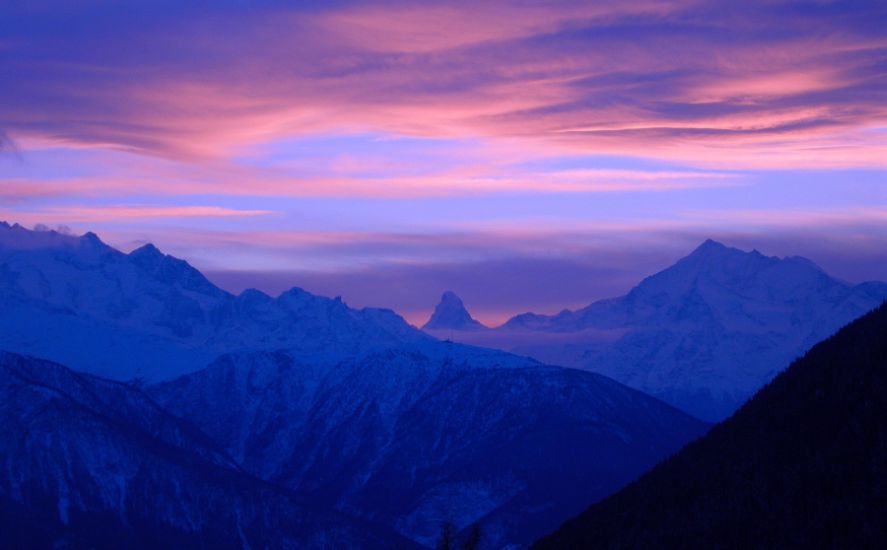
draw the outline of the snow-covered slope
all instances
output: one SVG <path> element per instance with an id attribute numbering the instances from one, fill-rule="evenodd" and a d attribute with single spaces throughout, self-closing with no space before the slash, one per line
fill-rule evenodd
<path id="1" fill-rule="evenodd" d="M 710 240 L 671 267 L 646 279 L 623 297 L 596 302 L 585 308 L 553 315 L 521 314 L 476 342 L 527 354 L 547 363 L 567 365 L 596 371 L 653 395 L 706 420 L 720 420 L 732 412 L 754 392 L 815 343 L 887 299 L 887 284 L 876 282 L 853 286 L 829 276 L 811 261 L 798 257 L 778 258 L 731 248 Z M 453 339 L 471 340 L 458 334 Z"/>
<path id="2" fill-rule="evenodd" d="M 422 328 L 427 331 L 456 330 L 479 330 L 487 328 L 472 317 L 465 307 L 461 299 L 454 293 L 450 291 L 445 291 L 442 296 L 432 315 L 429 320 Z"/>
<path id="3" fill-rule="evenodd" d="M 250 289 L 235 297 L 214 286 L 201 273 L 183 261 L 163 254 L 150 243 L 126 255 L 104 244 L 92 233 L 77 237 L 50 231 L 33 231 L 0 222 L 0 349 L 46 357 L 81 370 L 116 379 L 144 378 L 149 381 L 166 379 L 203 367 L 220 354 L 241 349 L 290 349 L 328 361 L 404 342 L 419 342 L 430 339 L 389 310 L 348 308 L 342 301 L 320 297 L 295 288 L 275 298 Z"/>
<path id="4" fill-rule="evenodd" d="M 529 542 L 587 504 L 588 495 L 605 496 L 706 429 L 706 425 L 661 402 L 596 374 L 544 366 L 534 360 L 498 351 L 439 341 L 410 326 L 390 310 L 351 309 L 342 302 L 293 289 L 274 298 L 253 290 L 234 296 L 218 289 L 185 262 L 164 255 L 150 244 L 124 255 L 90 234 L 79 237 L 2 225 L 0 235 L 0 348 L 64 361 L 73 368 L 128 381 L 137 376 L 166 410 L 199 426 L 237 467 L 310 501 L 312 509 L 360 516 L 422 543 L 433 543 L 444 520 L 463 528 L 481 520 L 491 542 Z M 22 482 L 53 486 L 52 472 L 75 466 L 70 480 L 85 483 L 91 498 L 106 503 L 119 494 L 113 463 L 138 464 L 143 450 L 127 440 L 111 444 L 113 452 L 105 461 L 105 431 L 93 435 L 83 419 L 47 416 L 42 442 L 71 437 L 63 446 L 16 448 L 6 470 L 15 473 L 34 456 L 47 464 Z M 127 496 L 133 487 L 159 515 L 144 522 L 169 522 L 178 509 L 166 500 L 182 474 L 159 463 L 157 477 L 143 480 L 139 469 L 125 471 Z M 40 393 L 22 393 L 9 405 L 10 424 L 31 433 L 32 412 L 45 410 Z M 154 418 L 147 404 L 144 412 L 113 409 L 100 413 L 110 418 Z M 91 382 L 97 393 L 124 392 L 122 384 Z M 45 498 L 67 498 L 62 487 Z M 248 506 L 246 514 L 266 514 Z M 189 526 L 203 520 L 191 515 Z"/>
<path id="5" fill-rule="evenodd" d="M 707 426 L 653 398 L 592 373 L 546 366 L 510 355 L 452 344 L 440 348 L 388 350 L 330 366 L 305 361 L 284 352 L 227 355 L 205 369 L 148 389 L 152 396 L 175 413 L 197 424 L 253 474 L 293 489 L 319 505 L 343 510 L 392 527 L 418 542 L 433 545 L 445 520 L 462 529 L 480 521 L 490 547 L 528 543 L 586 505 L 588 500 L 605 496 L 704 431 Z"/>
<path id="6" fill-rule="evenodd" d="M 408 548 L 414 545 L 392 531 L 342 514 L 307 505 L 292 494 L 245 473 L 228 455 L 192 425 L 165 412 L 145 394 L 126 385 L 76 373 L 60 365 L 0 351 L 0 472 L 0 546 L 11 548 Z"/>

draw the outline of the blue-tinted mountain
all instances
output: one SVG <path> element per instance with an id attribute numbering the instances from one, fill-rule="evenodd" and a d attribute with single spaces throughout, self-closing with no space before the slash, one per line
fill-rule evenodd
<path id="1" fill-rule="evenodd" d="M 13 549 L 66 548 L 411 548 L 413 544 L 391 530 L 335 512 L 308 506 L 290 491 L 285 491 L 246 473 L 221 449 L 194 426 L 167 413 L 143 393 L 126 385 L 74 372 L 58 364 L 9 353 L 0 353 L 0 472 L 0 547 Z"/>
<path id="2" fill-rule="evenodd" d="M 313 512 L 362 518 L 423 544 L 432 544 L 445 520 L 464 530 L 480 522 L 491 545 L 528 543 L 582 508 L 589 494 L 604 497 L 705 430 L 707 425 L 657 400 L 596 374 L 546 366 L 523 356 L 435 340 L 389 310 L 352 309 L 340 300 L 323 298 L 295 288 L 275 298 L 254 290 L 234 296 L 217 288 L 190 265 L 147 245 L 126 255 L 106 245 L 96 235 L 73 236 L 0 225 L 0 349 L 49 357 L 72 368 L 128 381 L 135 378 L 169 414 L 195 425 L 245 473 L 310 502 Z M 101 491 L 113 491 L 115 479 L 86 473 L 73 476 Z M 27 452 L 15 455 L 10 472 L 28 462 Z M 155 490 L 153 483 L 139 488 L 149 498 Z M 166 521 L 162 503 L 157 503 L 159 519 L 143 521 Z"/>
<path id="3" fill-rule="evenodd" d="M 164 254 L 151 244 L 125 254 L 107 245 L 91 232 L 79 237 L 48 231 L 31 231 L 16 225 L 0 224 L 0 348 L 54 360 L 76 369 L 119 380 L 139 378 L 155 382 L 201 368 L 221 354 L 244 349 L 288 349 L 323 360 L 334 361 L 355 354 L 400 343 L 432 340 L 389 310 L 348 308 L 341 300 L 318 297 L 295 287 L 275 298 L 250 289 L 235 297 L 215 286 L 186 262 Z"/>
<path id="4" fill-rule="evenodd" d="M 594 370 L 650 394 L 705 420 L 722 420 L 793 360 L 819 341 L 887 298 L 887 284 L 878 282 L 851 285 L 830 276 L 811 261 L 798 257 L 777 258 L 740 250 L 709 240 L 672 266 L 644 280 L 623 297 L 599 301 L 577 311 L 567 310 L 553 316 L 525 314 L 512 318 L 502 328 L 479 335 L 473 342 L 501 347 L 537 358 L 543 362 Z M 457 334 L 452 339 L 470 340 Z"/>
<path id="5" fill-rule="evenodd" d="M 454 293 L 450 291 L 443 292 L 440 302 L 437 305 L 429 320 L 422 328 L 427 331 L 455 330 L 464 331 L 482 330 L 486 327 L 472 317 L 465 307 L 461 299 Z"/>
<path id="6" fill-rule="evenodd" d="M 497 352 L 478 350 L 473 358 L 455 346 L 452 352 L 390 350 L 327 367 L 282 352 L 227 355 L 207 368 L 148 390 L 168 410 L 197 424 L 251 473 L 309 496 L 317 504 L 345 511 L 392 527 L 420 543 L 433 544 L 445 520 L 461 530 L 480 522 L 489 544 L 527 544 L 585 506 L 588 494 L 600 499 L 628 482 L 661 458 L 703 433 L 708 426 L 652 398 L 594 373 L 539 365 Z"/>
<path id="7" fill-rule="evenodd" d="M 626 488 L 592 507 L 534 546 L 540 550 L 568 548 L 884 548 L 887 544 L 887 373 L 887 303 L 854 322 L 816 346 L 756 394 L 736 414 Z"/>

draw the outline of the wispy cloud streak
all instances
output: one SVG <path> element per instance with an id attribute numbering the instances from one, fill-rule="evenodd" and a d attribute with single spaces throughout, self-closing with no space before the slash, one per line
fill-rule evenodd
<path id="1" fill-rule="evenodd" d="M 502 278 L 522 270 L 527 276 L 510 288 L 530 295 L 533 277 L 570 291 L 545 298 L 550 305 L 576 305 L 601 271 L 586 269 L 586 260 L 609 258 L 620 285 L 710 236 L 749 246 L 771 243 L 777 253 L 821 252 L 843 276 L 884 272 L 876 251 L 885 238 L 887 202 L 887 4 L 877 1 L 831 2 L 683 0 L 620 2 L 485 0 L 424 3 L 390 0 L 374 3 L 133 0 L 128 2 L 4 2 L 0 13 L 0 217 L 28 224 L 68 224 L 80 231 L 95 229 L 122 246 L 150 240 L 205 267 L 228 271 L 237 267 L 318 274 L 313 281 L 357 281 L 370 270 L 379 282 L 366 296 L 381 296 L 379 284 L 393 278 L 451 280 L 492 291 L 496 283 L 470 285 L 467 276 Z M 617 270 L 621 255 L 649 258 Z M 564 277 L 546 278 L 546 265 L 556 265 Z M 511 311 L 504 296 L 489 311 Z M 440 290 L 416 283 L 413 287 L 436 294 Z"/>
<path id="2" fill-rule="evenodd" d="M 561 151 L 639 155 L 724 166 L 882 166 L 887 111 L 886 40 L 887 8 L 879 2 L 836 3 L 726 2 L 555 3 L 545 7 L 519 2 L 483 2 L 420 6 L 397 3 L 289 10 L 273 6 L 248 12 L 222 6 L 211 18 L 199 12 L 170 13 L 166 22 L 146 25 L 132 15 L 113 10 L 97 24 L 88 5 L 75 13 L 48 13 L 15 33 L 16 13 L 9 17 L 12 49 L 0 51 L 0 62 L 13 77 L 0 93 L 0 117 L 7 132 L 182 158 L 218 157 L 249 144 L 310 132 L 367 130 L 426 137 L 471 136 L 526 139 Z M 51 31 L 63 16 L 71 26 L 58 36 Z M 126 54 L 117 46 L 124 40 L 131 45 Z"/>

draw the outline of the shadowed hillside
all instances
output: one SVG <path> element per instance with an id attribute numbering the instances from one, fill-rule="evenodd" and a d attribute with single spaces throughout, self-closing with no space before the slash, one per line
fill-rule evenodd
<path id="1" fill-rule="evenodd" d="M 235 462 L 192 425 L 165 412 L 145 394 L 126 385 L 75 372 L 58 364 L 0 351 L 0 468 L 5 473 L 0 479 L 0 547 L 7 549 L 66 548 L 114 549 L 125 548 L 414 548 L 413 544 L 389 529 L 330 510 L 317 510 L 313 503 L 245 473 Z"/>
<path id="2" fill-rule="evenodd" d="M 887 419 L 887 303 L 854 322 L 815 347 L 754 396 L 735 415 L 625 489 L 595 505 L 534 546 L 538 550 L 561 548 L 859 548 L 884 547 L 887 542 Z"/>

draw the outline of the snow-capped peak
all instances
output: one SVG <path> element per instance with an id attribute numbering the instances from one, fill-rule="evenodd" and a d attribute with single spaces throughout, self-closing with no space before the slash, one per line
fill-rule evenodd
<path id="1" fill-rule="evenodd" d="M 339 298 L 325 298 L 295 287 L 275 298 L 253 290 L 236 297 L 214 285 L 195 267 L 148 244 L 125 254 L 105 244 L 92 232 L 79 237 L 63 231 L 36 230 L 0 225 L 0 256 L 5 272 L 0 279 L 0 295 L 5 301 L 0 320 L 0 348 L 49 358 L 89 372 L 120 379 L 143 378 L 147 380 L 164 379 L 200 368 L 219 354 L 242 349 L 260 350 L 275 349 L 298 350 L 302 357 L 310 355 L 318 361 L 331 361 L 387 346 L 435 341 L 389 310 L 352 309 Z"/>
<path id="2" fill-rule="evenodd" d="M 30 230 L 16 223 L 11 225 L 5 222 L 0 222 L 0 247 L 12 250 L 30 250 L 77 246 L 80 241 L 78 237 L 54 230 Z"/>
<path id="3" fill-rule="evenodd" d="M 81 242 L 93 246 L 107 246 L 101 240 L 98 235 L 90 231 L 86 233 L 80 237 Z"/>
<path id="4" fill-rule="evenodd" d="M 707 239 L 694 250 L 690 255 L 708 255 L 730 249 L 724 244 L 709 238 Z"/>
<path id="5" fill-rule="evenodd" d="M 164 257 L 164 255 L 153 243 L 148 243 L 138 248 L 133 250 L 129 254 L 130 257 L 137 258 L 143 258 L 147 257 L 160 258 Z"/>
<path id="6" fill-rule="evenodd" d="M 721 420 L 791 360 L 847 322 L 875 306 L 887 297 L 887 284 L 875 282 L 855 286 L 831 277 L 812 261 L 798 256 L 778 257 L 737 249 L 709 239 L 671 266 L 645 279 L 623 296 L 599 301 L 581 309 L 552 315 L 525 314 L 512 318 L 499 330 L 476 334 L 471 343 L 491 345 L 533 357 L 543 362 L 590 369 L 661 398 L 705 420 Z M 467 341 L 460 333 L 454 339 Z"/>
<path id="7" fill-rule="evenodd" d="M 202 273 L 185 261 L 163 253 L 153 243 L 148 243 L 128 253 L 128 258 L 146 274 L 164 283 L 180 285 L 182 288 L 210 296 L 219 296 L 228 294 L 212 284 Z"/>

